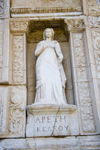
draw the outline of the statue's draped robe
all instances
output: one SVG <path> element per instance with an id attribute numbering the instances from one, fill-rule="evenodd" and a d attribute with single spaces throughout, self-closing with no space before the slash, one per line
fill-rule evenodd
<path id="1" fill-rule="evenodd" d="M 43 41 L 39 42 L 35 51 L 35 55 L 38 56 L 36 64 L 36 91 L 35 102 L 46 103 L 59 103 L 61 104 L 66 103 L 65 91 L 65 87 L 66 77 L 63 68 L 62 63 L 61 64 L 60 61 L 62 62 L 63 59 L 63 55 L 61 51 L 59 43 L 56 41 L 52 41 L 48 42 L 46 41 Z M 45 47 L 47 48 L 44 48 Z"/>

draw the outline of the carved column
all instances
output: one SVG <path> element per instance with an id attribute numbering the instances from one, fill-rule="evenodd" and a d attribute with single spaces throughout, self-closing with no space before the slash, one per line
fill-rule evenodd
<path id="1" fill-rule="evenodd" d="M 100 134 L 100 17 L 95 17 L 89 16 L 87 21 L 86 28 L 86 35 L 88 43 L 89 56 L 88 60 L 89 59 L 90 68 L 91 74 L 91 79 L 93 98 L 94 99 L 93 104 L 95 112 L 95 121 L 97 126 L 97 130 Z"/>
<path id="2" fill-rule="evenodd" d="M 77 106 L 79 114 L 80 133 L 81 135 L 84 134 L 91 134 L 96 133 L 96 131 L 94 117 L 92 97 L 90 86 L 91 82 L 90 83 L 90 78 L 88 72 L 89 68 L 90 70 L 89 65 L 87 57 L 88 53 L 86 37 L 85 31 L 85 27 L 84 18 L 80 17 L 75 18 L 65 19 L 65 23 L 67 24 L 69 32 L 70 32 L 70 43 L 71 59 L 73 76 L 74 94 L 75 99 L 75 103 Z"/>
<path id="3" fill-rule="evenodd" d="M 13 84 L 26 84 L 26 36 L 25 32 L 27 31 L 28 23 L 28 21 L 11 21 L 10 24 L 11 36 L 10 36 L 12 44 L 11 42 L 10 47 L 10 60 L 11 58 L 10 63 L 10 83 Z"/>
<path id="4" fill-rule="evenodd" d="M 11 21 L 10 19 L 10 30 L 11 32 L 10 37 L 10 41 L 8 45 L 10 44 L 10 51 L 6 52 L 10 55 L 8 55 L 9 61 L 11 63 L 7 63 L 9 64 L 9 84 L 5 86 L 2 85 L 0 88 L 0 107 L 1 111 L 0 118 L 0 137 L 3 138 L 8 137 L 6 138 L 13 137 L 25 137 L 25 133 L 26 117 L 26 97 L 27 93 L 26 86 L 26 33 L 28 26 L 28 21 L 24 20 L 25 21 L 20 20 L 16 21 L 12 19 Z M 7 46 L 6 43 L 5 46 Z"/>
<path id="5" fill-rule="evenodd" d="M 9 69 L 9 0 L 4 0 L 0 1 L 0 84 L 7 84 L 9 81 L 8 75 Z"/>

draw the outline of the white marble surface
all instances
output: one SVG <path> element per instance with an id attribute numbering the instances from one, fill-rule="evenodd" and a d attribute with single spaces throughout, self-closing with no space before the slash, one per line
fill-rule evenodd
<path id="1" fill-rule="evenodd" d="M 30 137 L 53 136 L 59 136 L 74 135 L 78 135 L 79 133 L 79 127 L 78 123 L 77 110 L 75 105 L 70 105 L 64 104 L 64 105 L 44 104 L 32 104 L 27 106 L 27 111 L 28 115 L 26 129 L 26 137 Z"/>
<path id="2" fill-rule="evenodd" d="M 96 136 L 78 136 L 76 137 L 74 136 L 62 138 L 34 138 L 18 139 L 5 139 L 0 141 L 0 146 L 1 150 L 5 150 L 3 149 L 9 150 L 13 149 L 14 150 L 35 150 L 33 149 L 40 150 L 99 150 L 100 148 L 100 135 Z"/>
<path id="3" fill-rule="evenodd" d="M 43 37 L 44 40 L 38 43 L 38 44 L 35 51 L 35 55 L 38 57 L 36 63 L 36 92 L 35 103 L 50 104 L 63 104 L 67 103 L 65 93 L 65 85 L 67 81 L 64 70 L 62 64 L 63 59 L 63 55 L 61 50 L 60 45 L 58 42 L 53 40 L 54 36 L 54 31 L 52 28 L 48 28 L 44 30 Z"/>

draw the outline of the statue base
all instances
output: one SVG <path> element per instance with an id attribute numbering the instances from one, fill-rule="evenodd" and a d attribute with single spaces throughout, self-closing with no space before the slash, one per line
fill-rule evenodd
<path id="1" fill-rule="evenodd" d="M 78 123 L 77 110 L 75 105 L 63 104 L 65 105 L 45 104 L 35 104 L 37 103 L 30 105 L 27 106 L 27 113 L 28 117 L 27 118 L 26 133 L 26 137 L 35 137 L 57 136 L 75 135 L 79 135 L 79 127 Z"/>

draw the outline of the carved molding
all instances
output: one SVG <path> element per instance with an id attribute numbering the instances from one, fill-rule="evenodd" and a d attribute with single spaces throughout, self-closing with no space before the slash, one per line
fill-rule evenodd
<path id="1" fill-rule="evenodd" d="M 19 32 L 17 31 L 22 32 L 27 32 L 28 28 L 28 22 L 26 21 L 11 21 L 10 24 L 10 29 L 13 33 L 14 30 L 14 32 L 16 31 Z"/>
<path id="2" fill-rule="evenodd" d="M 37 13 L 47 13 L 62 12 L 73 12 L 77 11 L 78 12 L 82 11 L 81 2 L 80 0 L 70 0 L 72 1 L 66 0 L 41 0 L 35 1 L 37 0 L 28 0 L 30 1 L 22 0 L 24 1 L 17 0 L 13 1 L 15 0 L 11 0 L 11 14 L 19 14 L 17 13 L 23 14 L 28 13 L 26 14 L 34 13 L 32 14 Z"/>
<path id="3" fill-rule="evenodd" d="M 97 17 L 89 16 L 88 21 L 89 21 L 89 25 L 91 28 L 94 27 L 100 27 L 100 17 Z"/>
<path id="4" fill-rule="evenodd" d="M 75 19 L 69 18 L 71 19 L 65 19 L 65 23 L 67 24 L 68 28 L 69 31 L 74 30 L 83 30 L 85 27 L 85 23 L 83 18 L 73 18 Z"/>
<path id="5" fill-rule="evenodd" d="M 88 79 L 87 73 L 86 60 L 85 52 L 84 43 L 83 33 L 73 33 L 73 37 L 74 51 L 75 64 L 76 70 L 77 83 L 79 99 L 80 107 L 81 119 L 83 132 L 87 133 L 88 132 L 93 132 L 95 131 L 94 118 L 92 104 L 91 96 L 90 95 Z"/>
<path id="6" fill-rule="evenodd" d="M 71 6 L 69 7 L 65 8 L 67 7 L 63 8 L 61 7 L 57 7 L 51 8 L 53 7 L 49 8 L 51 7 L 48 8 L 44 7 L 40 8 L 42 7 L 39 8 L 38 6 L 38 9 L 34 9 L 34 10 L 30 8 L 11 8 L 11 14 L 18 14 L 16 13 L 23 14 L 27 14 L 25 13 L 29 14 L 40 13 L 52 13 L 65 12 L 77 12 L 75 11 L 80 12 L 81 10 L 82 9 L 78 8 L 73 7 L 73 9 Z"/>

